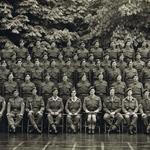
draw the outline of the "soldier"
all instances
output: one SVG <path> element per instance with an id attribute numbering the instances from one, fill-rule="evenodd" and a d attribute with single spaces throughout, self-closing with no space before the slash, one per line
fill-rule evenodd
<path id="1" fill-rule="evenodd" d="M 123 51 L 125 58 L 126 61 L 133 59 L 134 59 L 135 56 L 134 55 L 135 51 L 134 50 L 131 42 L 129 41 L 127 41 L 125 48 L 124 47 Z"/>
<path id="2" fill-rule="evenodd" d="M 115 91 L 115 95 L 121 99 L 122 100 L 124 98 L 125 94 L 126 86 L 125 82 L 122 81 L 122 76 L 120 75 L 118 75 L 116 79 L 116 83 L 115 81 L 112 85 L 113 88 L 114 86 Z"/>
<path id="3" fill-rule="evenodd" d="M 118 59 L 118 55 L 120 51 L 118 51 L 120 50 L 116 48 L 116 46 L 115 42 L 111 42 L 110 45 L 110 47 L 107 51 L 109 54 L 111 61 L 113 59 L 117 60 Z"/>
<path id="4" fill-rule="evenodd" d="M 55 83 L 56 85 L 60 80 L 60 70 L 57 66 L 56 62 L 53 58 L 50 64 L 50 66 L 47 70 L 47 73 L 49 73 L 51 77 L 51 81 Z"/>
<path id="5" fill-rule="evenodd" d="M 83 109 L 87 115 L 88 131 L 89 135 L 91 132 L 92 134 L 95 133 L 95 129 L 97 120 L 96 116 L 97 118 L 97 113 L 99 113 L 102 109 L 102 105 L 100 97 L 99 97 L 95 95 L 95 91 L 94 87 L 91 87 L 89 91 L 90 95 L 84 98 L 83 107 Z"/>
<path id="6" fill-rule="evenodd" d="M 83 75 L 83 74 L 87 74 L 86 75 L 90 82 L 91 80 L 90 71 L 87 65 L 87 63 L 85 59 L 84 58 L 81 62 L 80 66 L 77 71 L 78 75 L 78 80 L 79 82 L 79 78 L 80 80 Z"/>
<path id="7" fill-rule="evenodd" d="M 57 59 L 57 57 L 59 53 L 59 49 L 57 47 L 55 42 L 54 41 L 51 43 L 51 47 L 47 50 L 48 52 L 49 58 L 52 59 Z"/>
<path id="8" fill-rule="evenodd" d="M 124 54 L 122 52 L 119 57 L 119 60 L 117 64 L 118 67 L 121 71 L 122 76 L 123 74 L 123 72 L 127 66 L 127 64 L 124 60 Z"/>
<path id="9" fill-rule="evenodd" d="M 145 89 L 147 87 L 149 90 L 150 88 L 150 60 L 148 60 L 145 67 L 144 67 L 142 71 L 142 76 L 141 74 L 142 78 L 141 76 L 142 80 L 142 81 L 144 84 Z"/>
<path id="10" fill-rule="evenodd" d="M 32 89 L 32 93 L 31 97 L 29 97 L 27 98 L 26 107 L 26 111 L 28 115 L 29 121 L 32 123 L 30 124 L 34 127 L 28 132 L 32 133 L 34 129 L 39 133 L 41 133 L 42 132 L 39 127 L 39 126 L 42 121 L 44 109 L 44 102 L 42 97 L 37 95 L 37 89 L 35 88 Z"/>
<path id="11" fill-rule="evenodd" d="M 64 58 L 72 58 L 73 57 L 74 49 L 71 45 L 71 41 L 69 40 L 67 43 L 67 47 L 64 48 L 63 51 Z"/>
<path id="12" fill-rule="evenodd" d="M 54 133 L 58 133 L 57 128 L 60 123 L 61 120 L 63 116 L 62 115 L 62 114 L 64 107 L 62 99 L 59 97 L 58 96 L 58 90 L 57 88 L 53 88 L 53 91 L 52 89 L 53 96 L 49 98 L 47 104 L 46 109 L 48 113 L 47 117 L 48 119 L 49 126 L 52 127 L 52 128 L 54 132 Z M 48 132 L 51 132 L 51 128 L 50 131 Z"/>
<path id="13" fill-rule="evenodd" d="M 88 57 L 88 53 L 90 52 L 86 49 L 85 44 L 83 41 L 80 46 L 80 48 L 81 49 L 77 50 L 77 54 L 78 54 L 80 60 L 87 59 Z"/>
<path id="14" fill-rule="evenodd" d="M 44 52 L 43 54 L 43 58 L 41 59 L 43 59 L 41 63 L 41 67 L 45 70 L 47 70 L 49 68 L 50 64 L 49 59 L 48 61 L 48 56 L 47 52 Z"/>
<path id="15" fill-rule="evenodd" d="M 23 118 L 24 111 L 25 105 L 23 101 L 23 98 L 19 97 L 19 91 L 17 90 L 15 90 L 11 93 L 13 93 L 13 97 L 9 99 L 7 107 L 7 114 L 8 124 L 10 127 L 11 132 L 15 133 L 16 131 L 16 127 L 18 127 L 18 126 L 22 120 Z"/>
<path id="16" fill-rule="evenodd" d="M 66 63 L 64 67 L 62 69 L 62 71 L 61 69 L 62 74 L 66 74 L 68 77 L 69 81 L 71 81 L 72 83 L 74 74 L 72 73 L 74 73 L 74 69 L 71 64 L 71 60 L 69 57 L 66 61 Z"/>
<path id="17" fill-rule="evenodd" d="M 116 80 L 117 76 L 121 74 L 121 72 L 119 68 L 117 68 L 117 64 L 115 60 L 111 62 L 111 69 L 110 67 L 107 71 L 107 81 L 109 82 L 109 86 L 110 85 Z"/>
<path id="18" fill-rule="evenodd" d="M 1 122 L 4 115 L 4 112 L 6 108 L 6 104 L 5 100 L 1 95 L 0 98 L 0 122 Z"/>
<path id="19" fill-rule="evenodd" d="M 31 60 L 31 56 L 29 55 L 28 54 L 24 63 L 23 62 L 23 67 L 24 67 L 27 73 L 31 74 L 32 70 L 34 66 L 34 65 Z"/>
<path id="20" fill-rule="evenodd" d="M 3 91 L 4 93 L 3 89 L 3 85 L 5 81 L 6 81 L 8 76 L 10 72 L 10 71 L 11 70 L 7 69 L 7 63 L 4 61 L 6 60 L 2 61 L 2 63 L 0 69 L 0 93 L 3 94 L 4 94 Z"/>
<path id="21" fill-rule="evenodd" d="M 65 63 L 66 62 L 62 59 L 64 58 L 62 53 L 60 52 L 58 56 L 57 62 L 57 66 L 60 70 L 61 69 L 64 67 Z"/>
<path id="22" fill-rule="evenodd" d="M 102 60 L 103 58 L 103 49 L 101 48 L 100 47 L 98 39 L 95 43 L 95 45 L 91 48 L 90 53 L 93 53 L 95 59 L 99 59 Z"/>
<path id="23" fill-rule="evenodd" d="M 5 82 L 4 83 L 4 88 L 3 86 L 4 90 L 4 96 L 6 100 L 6 103 L 11 96 L 12 96 L 12 92 L 16 89 L 17 89 L 18 85 L 16 84 L 18 83 L 13 80 L 14 78 L 13 72 L 12 74 L 11 72 L 8 76 L 8 80 Z"/>
<path id="24" fill-rule="evenodd" d="M 39 59 L 36 59 L 35 62 L 35 64 L 33 68 L 31 74 L 32 72 L 32 77 L 33 81 L 36 86 L 38 91 L 40 90 L 43 77 L 44 71 L 44 70 L 40 65 Z"/>
<path id="25" fill-rule="evenodd" d="M 62 82 L 58 84 L 58 86 L 60 97 L 62 97 L 64 103 L 65 105 L 67 100 L 68 100 L 70 93 L 70 91 L 72 87 L 73 86 L 71 82 L 68 81 L 68 77 L 65 73 L 64 75 L 63 73 Z"/>
<path id="26" fill-rule="evenodd" d="M 104 59 L 102 63 L 102 66 L 106 72 L 108 69 L 108 67 L 109 69 L 111 65 L 111 61 L 109 59 L 109 54 L 107 53 L 104 54 Z"/>
<path id="27" fill-rule="evenodd" d="M 22 65 L 22 60 L 18 60 L 16 64 L 16 68 L 15 66 L 12 70 L 14 75 L 15 80 L 18 84 L 18 86 L 22 85 L 20 84 L 23 83 L 26 70 L 25 69 Z"/>
<path id="28" fill-rule="evenodd" d="M 32 81 L 31 83 L 31 78 L 29 74 L 26 74 L 25 78 L 25 82 L 22 83 L 20 87 L 21 94 L 24 99 L 25 102 L 27 98 L 30 97 L 31 97 L 32 93 L 32 89 L 35 88 L 35 85 Z"/>
<path id="29" fill-rule="evenodd" d="M 27 50 L 24 46 L 25 44 L 23 40 L 21 40 L 19 45 L 20 47 L 16 49 L 16 53 L 17 59 L 20 59 L 25 60 L 26 56 L 29 54 L 28 49 Z"/>
<path id="30" fill-rule="evenodd" d="M 133 97 L 137 99 L 138 101 L 139 102 L 140 102 L 142 98 L 143 89 L 143 85 L 140 81 L 139 83 L 139 79 L 138 75 L 135 75 L 133 78 L 133 83 L 129 84 L 129 87 L 133 89 L 132 90 Z"/>
<path id="31" fill-rule="evenodd" d="M 139 112 L 141 113 L 142 119 L 143 119 L 146 130 L 146 133 L 149 134 L 150 132 L 150 101 L 149 90 L 146 89 L 143 93 L 144 97 L 143 95 L 143 98 L 140 103 L 139 108 Z"/>
<path id="32" fill-rule="evenodd" d="M 1 50 L 1 55 L 3 60 L 5 60 L 9 65 L 9 61 L 11 60 L 11 58 L 15 53 L 15 52 L 12 48 L 10 44 L 12 44 L 7 42 L 6 41 L 4 49 Z"/>
<path id="33" fill-rule="evenodd" d="M 106 78 L 106 74 L 104 69 L 102 68 L 101 63 L 99 59 L 98 60 L 97 58 L 95 67 L 93 67 L 93 81 L 97 80 L 98 79 L 98 75 L 101 73 L 103 73 L 104 78 Z"/>
<path id="34" fill-rule="evenodd" d="M 87 78 L 86 74 L 82 74 L 84 75 L 82 76 L 80 81 L 81 82 L 77 83 L 77 91 L 78 95 L 82 102 L 83 102 L 85 96 L 86 97 L 88 94 L 88 92 L 91 85 Z"/>
<path id="35" fill-rule="evenodd" d="M 69 126 L 73 132 L 74 133 L 76 133 L 79 126 L 79 122 L 81 118 L 80 114 L 81 108 L 82 110 L 82 105 L 81 100 L 77 97 L 76 96 L 76 89 L 73 88 L 71 91 L 71 96 L 67 101 L 65 108 L 67 115 L 67 121 L 69 124 Z"/>
<path id="36" fill-rule="evenodd" d="M 106 96 L 108 88 L 107 80 L 106 82 L 104 79 L 104 77 L 102 72 L 98 74 L 98 81 L 97 79 L 94 83 L 94 86 L 96 91 L 96 95 L 97 95 L 101 98 L 102 102 Z"/>
<path id="37" fill-rule="evenodd" d="M 120 125 L 123 120 L 123 117 L 120 112 L 121 112 L 121 99 L 115 95 L 115 91 L 114 87 L 111 87 L 110 90 L 110 96 L 109 96 L 104 100 L 103 105 L 103 109 L 105 113 L 104 115 L 104 119 L 108 125 L 109 127 L 108 133 L 109 132 L 116 131 L 117 129 Z"/>
<path id="38" fill-rule="evenodd" d="M 145 63 L 145 62 L 141 60 L 141 54 L 139 53 L 136 54 L 136 59 L 133 63 L 134 68 L 136 69 L 141 80 L 141 74 L 143 67 L 144 69 Z"/>
<path id="39" fill-rule="evenodd" d="M 145 41 L 142 43 L 142 47 L 138 49 L 138 52 L 140 52 L 142 59 L 142 60 L 146 62 L 147 58 L 148 59 L 150 55 L 150 49 L 148 43 L 148 41 Z"/>
<path id="40" fill-rule="evenodd" d="M 47 102 L 48 98 L 52 96 L 52 89 L 54 88 L 54 84 L 51 80 L 51 78 L 48 72 L 45 76 L 45 79 L 41 86 L 41 95 L 43 96 L 45 104 L 47 104 Z"/>
<path id="41" fill-rule="evenodd" d="M 139 106 L 138 108 L 138 102 L 132 95 L 132 89 L 130 88 L 128 88 L 126 92 L 127 92 L 127 97 L 124 98 L 122 102 L 122 110 L 124 114 L 125 119 L 127 122 L 129 133 L 130 134 L 134 134 L 136 133 L 135 129 L 137 124 L 138 115 L 137 114 Z"/>
<path id="42" fill-rule="evenodd" d="M 123 74 L 123 78 L 127 85 L 127 86 L 133 82 L 133 77 L 136 75 L 138 75 L 137 70 L 133 67 L 133 63 L 131 59 L 128 63 L 128 67 L 124 70 Z"/>
<path id="43" fill-rule="evenodd" d="M 42 55 L 45 50 L 41 45 L 41 42 L 39 40 L 35 43 L 37 44 L 33 47 L 32 52 L 32 58 L 34 58 L 34 60 L 37 59 L 41 59 L 42 57 Z"/>
<path id="44" fill-rule="evenodd" d="M 89 54 L 88 61 L 87 65 L 90 70 L 92 70 L 95 66 L 94 56 L 91 52 L 91 54 Z"/>

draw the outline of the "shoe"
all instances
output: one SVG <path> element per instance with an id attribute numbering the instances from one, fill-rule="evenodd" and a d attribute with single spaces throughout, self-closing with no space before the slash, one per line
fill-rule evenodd
<path id="1" fill-rule="evenodd" d="M 91 134 L 91 129 L 88 129 L 88 134 Z"/>
<path id="2" fill-rule="evenodd" d="M 95 132 L 94 128 L 93 130 L 92 128 L 92 134 L 96 133 Z"/>
<path id="3" fill-rule="evenodd" d="M 129 134 L 132 135 L 134 134 L 133 127 L 134 126 L 130 126 L 129 129 Z"/>
<path id="4" fill-rule="evenodd" d="M 146 130 L 146 134 L 150 134 L 150 126 L 147 126 Z"/>
<path id="5" fill-rule="evenodd" d="M 40 129 L 37 127 L 36 129 L 37 133 L 41 134 L 42 133 Z"/>

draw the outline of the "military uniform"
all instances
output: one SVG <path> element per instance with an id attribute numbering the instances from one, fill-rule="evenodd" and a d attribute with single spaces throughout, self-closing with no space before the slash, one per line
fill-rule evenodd
<path id="1" fill-rule="evenodd" d="M 103 103 L 103 109 L 105 113 L 104 115 L 104 119 L 109 126 L 111 129 L 113 125 L 114 126 L 119 127 L 119 126 L 121 123 L 123 119 L 123 117 L 120 112 L 121 112 L 121 102 L 120 98 L 114 95 L 115 96 L 110 96 L 105 99 Z M 114 115 L 111 115 L 112 112 L 114 112 Z"/>
<path id="2" fill-rule="evenodd" d="M 44 107 L 44 102 L 42 97 L 37 95 L 32 95 L 32 96 L 27 98 L 26 105 L 26 110 L 28 114 L 28 117 L 33 127 L 38 131 L 39 129 L 38 127 L 41 122 L 43 117 Z"/>
<path id="3" fill-rule="evenodd" d="M 7 115 L 8 123 L 11 128 L 15 133 L 15 128 L 19 125 L 23 118 L 25 104 L 24 103 L 23 98 L 22 98 L 18 96 L 19 97 L 13 97 L 9 99 L 7 107 Z"/>
<path id="4" fill-rule="evenodd" d="M 45 104 L 47 103 L 48 98 L 52 96 L 52 90 L 54 87 L 54 83 L 50 81 L 46 82 L 46 81 L 42 83 L 41 88 L 41 95 L 43 96 Z"/>
<path id="5" fill-rule="evenodd" d="M 93 53 L 95 59 L 99 59 L 102 60 L 103 58 L 103 49 L 98 47 L 99 48 L 94 47 L 89 51 L 92 53 Z"/>
<path id="6" fill-rule="evenodd" d="M 4 114 L 4 112 L 6 108 L 6 104 L 5 100 L 1 95 L 0 98 L 0 121 L 1 121 Z"/>
<path id="7" fill-rule="evenodd" d="M 83 102 L 84 98 L 88 95 L 89 89 L 91 85 L 89 82 L 90 81 L 80 81 L 77 85 L 77 93 L 82 102 Z"/>
<path id="8" fill-rule="evenodd" d="M 150 50 L 149 47 L 145 48 L 147 47 L 142 47 L 138 49 L 138 53 L 139 51 L 141 55 L 143 61 L 145 61 L 149 58 L 150 54 Z"/>
<path id="9" fill-rule="evenodd" d="M 45 70 L 47 70 L 49 68 L 50 64 L 51 63 L 47 60 L 43 60 L 41 63 L 41 67 Z"/>
<path id="10" fill-rule="evenodd" d="M 28 49 L 27 49 L 24 47 L 19 47 L 21 48 L 17 48 L 15 52 L 16 52 L 17 59 L 20 59 L 25 60 L 26 56 L 29 54 Z"/>
<path id="11" fill-rule="evenodd" d="M 57 57 L 60 51 L 59 50 L 56 46 L 55 48 L 50 48 L 47 50 L 49 58 L 52 59 L 57 59 Z"/>
<path id="12" fill-rule="evenodd" d="M 85 59 L 89 58 L 88 57 L 88 55 L 89 51 L 85 48 L 78 50 L 77 53 L 79 57 L 80 60 Z"/>
<path id="13" fill-rule="evenodd" d="M 30 98 L 32 94 L 32 89 L 35 88 L 35 84 L 32 82 L 31 81 L 27 82 L 26 81 L 22 83 L 20 87 L 21 93 L 21 94 L 23 97 L 26 102 L 26 100 L 29 96 Z"/>
<path id="14" fill-rule="evenodd" d="M 148 125 L 150 129 L 150 120 L 149 122 L 150 118 L 150 98 L 148 97 L 144 97 L 141 101 L 139 106 L 139 110 L 142 116 L 142 118 L 144 122 L 145 127 L 148 127 Z M 148 130 L 150 130 L 149 128 Z M 143 115 L 144 114 L 146 115 Z"/>
<path id="15" fill-rule="evenodd" d="M 17 90 L 18 84 L 17 86 L 17 82 L 13 81 L 8 81 L 4 82 L 4 96 L 7 102 L 9 98 L 12 97 L 12 93 L 16 88 Z"/>
<path id="16" fill-rule="evenodd" d="M 122 76 L 123 75 L 123 71 L 126 69 L 127 65 L 128 64 L 124 61 L 118 61 L 117 66 L 121 71 Z"/>
<path id="17" fill-rule="evenodd" d="M 51 126 L 55 125 L 58 126 L 63 116 L 62 115 L 62 114 L 64 107 L 62 99 L 59 97 L 57 96 L 55 99 L 53 96 L 49 98 L 47 104 L 46 109 L 48 113 L 48 117 L 47 115 L 49 124 Z"/>
<path id="18" fill-rule="evenodd" d="M 121 81 L 117 81 L 113 83 L 112 86 L 113 88 L 114 86 L 116 96 L 120 98 L 122 100 L 124 98 L 125 94 L 126 86 L 125 82 Z"/>
<path id="19" fill-rule="evenodd" d="M 65 108 L 67 115 L 67 121 L 69 124 L 71 128 L 75 126 L 76 128 L 79 124 L 79 120 L 81 119 L 81 116 L 79 114 L 82 108 L 82 104 L 80 99 L 76 97 L 75 96 L 75 101 L 72 97 L 68 99 L 66 104 Z"/>
<path id="20" fill-rule="evenodd" d="M 125 115 L 124 114 L 125 119 L 127 122 L 128 127 L 132 129 L 132 128 L 136 128 L 136 125 L 138 117 L 137 113 L 138 111 L 138 103 L 136 99 L 137 98 L 127 96 L 127 97 L 123 99 L 122 104 L 122 110 Z"/>
<path id="21" fill-rule="evenodd" d="M 133 81 L 133 77 L 136 75 L 138 75 L 137 70 L 135 68 L 129 69 L 131 68 L 126 68 L 123 73 L 123 78 L 127 85 L 131 84 Z"/>
<path id="22" fill-rule="evenodd" d="M 125 60 L 129 61 L 128 60 L 136 58 L 135 57 L 134 53 L 135 55 L 135 53 L 133 48 L 126 48 L 122 50 L 124 51 L 123 52 L 125 59 Z"/>
<path id="23" fill-rule="evenodd" d="M 65 104 L 68 99 L 70 95 L 70 91 L 72 87 L 73 86 L 71 82 L 67 81 L 66 82 L 62 81 L 64 82 L 59 83 L 58 86 L 60 97 L 62 97 L 64 104 Z"/>
<path id="24" fill-rule="evenodd" d="M 146 85 L 150 85 L 150 67 L 144 67 L 142 73 L 141 77 L 142 75 L 142 83 L 143 81 L 145 88 L 146 86 Z M 150 86 L 149 86 L 149 87 L 150 87 Z"/>
<path id="25" fill-rule="evenodd" d="M 32 58 L 37 59 L 35 58 L 41 59 L 45 50 L 43 47 L 39 46 L 35 46 L 34 48 L 33 46 L 32 53 Z"/>
<path id="26" fill-rule="evenodd" d="M 95 90 L 96 94 L 97 95 L 102 98 L 100 99 L 103 101 L 106 96 L 108 88 L 108 85 L 106 81 L 104 80 L 96 80 L 94 83 Z"/>
<path id="27" fill-rule="evenodd" d="M 23 64 L 24 69 L 25 67 L 26 73 L 27 71 L 30 75 L 34 66 L 34 64 L 30 61 L 25 61 Z"/>
<path id="28" fill-rule="evenodd" d="M 111 65 L 111 61 L 109 60 L 103 60 L 102 62 L 102 66 L 106 72 L 110 67 Z"/>
<path id="29" fill-rule="evenodd" d="M 115 49 L 111 48 L 109 49 L 107 49 L 107 51 L 110 57 L 110 59 L 114 59 L 117 60 L 118 59 L 118 55 L 120 51 L 118 50 L 120 49 L 114 48 Z"/>
<path id="30" fill-rule="evenodd" d="M 63 54 L 64 58 L 72 58 L 73 57 L 74 49 L 74 48 L 70 46 L 63 49 Z"/>
<path id="31" fill-rule="evenodd" d="M 89 132 L 90 133 L 92 132 L 93 134 L 95 129 L 97 118 L 96 120 L 97 114 L 97 113 L 101 111 L 102 109 L 102 105 L 100 97 L 99 97 L 95 95 L 93 96 L 90 95 L 84 98 L 83 106 L 83 110 L 86 112 L 87 116 L 87 121 Z"/>

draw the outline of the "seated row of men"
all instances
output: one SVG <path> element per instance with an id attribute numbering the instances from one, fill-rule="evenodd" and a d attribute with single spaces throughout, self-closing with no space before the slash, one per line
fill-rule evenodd
<path id="1" fill-rule="evenodd" d="M 84 102 L 82 103 L 80 98 L 76 97 L 76 90 L 74 87 L 71 91 L 70 97 L 68 99 L 65 105 L 63 103 L 62 98 L 58 96 L 58 88 L 53 88 L 52 92 L 52 96 L 48 98 L 46 106 L 44 108 L 44 102 L 42 97 L 37 95 L 37 89 L 35 88 L 32 89 L 32 95 L 27 98 L 26 102 L 24 102 L 23 98 L 19 97 L 19 90 L 13 90 L 13 96 L 9 100 L 7 106 L 7 114 L 8 124 L 12 132 L 16 132 L 16 128 L 20 123 L 23 118 L 24 112 L 26 111 L 29 120 L 33 128 L 31 128 L 35 130 L 39 133 L 43 132 L 39 129 L 39 125 L 43 118 L 44 110 L 46 110 L 48 122 L 48 126 L 49 126 L 51 131 L 52 130 L 56 133 L 58 132 L 57 128 L 63 116 L 64 111 L 67 115 L 67 122 L 72 132 L 76 133 L 82 116 L 81 114 L 86 113 L 86 122 L 88 126 L 88 133 L 94 133 L 96 125 L 97 119 L 97 115 L 103 111 L 105 112 L 103 118 L 109 127 L 108 132 L 116 131 L 124 119 L 126 120 L 128 129 L 130 134 L 136 133 L 136 128 L 138 116 L 137 112 L 140 112 L 145 125 L 146 133 L 150 133 L 150 103 L 149 90 L 145 90 L 143 99 L 138 103 L 137 99 L 132 96 L 132 89 L 130 88 L 127 89 L 127 96 L 123 99 L 121 99 L 115 95 L 115 91 L 114 87 L 111 87 L 109 96 L 105 98 L 103 102 L 99 96 L 95 95 L 95 91 L 94 87 L 90 87 L 88 96 L 84 97 Z M 6 103 L 3 97 L 0 97 L 0 117 L 4 116 L 4 111 L 6 108 Z"/>

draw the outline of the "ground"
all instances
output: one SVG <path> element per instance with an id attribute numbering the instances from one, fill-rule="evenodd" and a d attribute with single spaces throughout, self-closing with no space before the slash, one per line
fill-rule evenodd
<path id="1" fill-rule="evenodd" d="M 33 135 L 25 134 L 19 134 L 15 135 L 5 134 L 0 134 L 0 150 L 149 150 L 150 148 L 150 137 L 149 135 L 139 134 L 135 135 L 121 134 L 109 134 L 111 135 L 105 134 L 97 134 L 93 135 L 81 134 L 75 134 L 77 135 L 71 134 L 49 135 L 45 134 L 41 135 L 31 134 Z"/>

